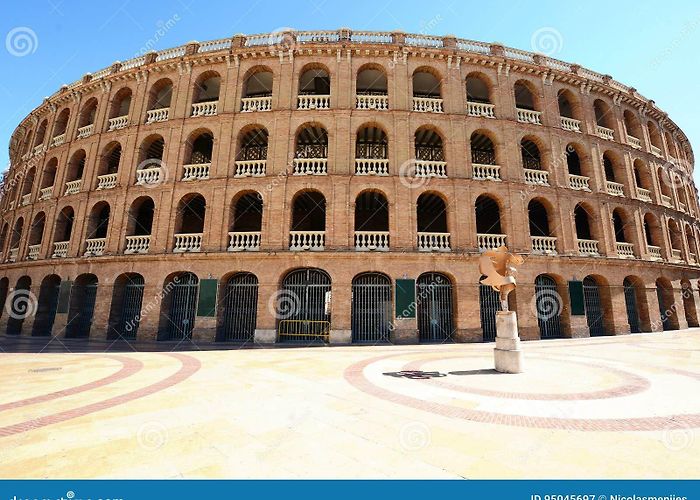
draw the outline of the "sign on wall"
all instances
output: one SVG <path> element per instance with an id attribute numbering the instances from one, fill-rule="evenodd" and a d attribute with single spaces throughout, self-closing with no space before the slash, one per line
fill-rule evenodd
<path id="1" fill-rule="evenodd" d="M 583 283 L 580 281 L 569 281 L 568 286 L 571 308 L 570 315 L 585 315 L 585 304 L 583 288 Z"/>
<path id="2" fill-rule="evenodd" d="M 414 279 L 396 279 L 395 296 L 395 300 L 396 318 L 416 318 L 416 287 Z"/>
<path id="3" fill-rule="evenodd" d="M 199 287 L 199 295 L 197 312 L 197 316 L 202 317 L 216 317 L 216 311 L 218 280 L 216 279 L 201 279 Z"/>

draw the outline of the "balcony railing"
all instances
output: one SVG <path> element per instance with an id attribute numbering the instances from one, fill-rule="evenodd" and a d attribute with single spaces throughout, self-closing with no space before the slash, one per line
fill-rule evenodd
<path id="1" fill-rule="evenodd" d="M 174 246 L 173 251 L 174 253 L 197 252 L 201 251 L 203 233 L 186 233 L 184 234 L 174 234 Z"/>
<path id="2" fill-rule="evenodd" d="M 662 152 L 660 148 L 653 145 L 651 145 L 651 152 L 656 156 L 660 157 L 662 156 Z"/>
<path id="3" fill-rule="evenodd" d="M 580 255 L 585 256 L 600 256 L 598 245 L 599 244 L 597 240 L 592 240 L 578 239 L 577 241 L 578 251 Z"/>
<path id="4" fill-rule="evenodd" d="M 356 108 L 364 110 L 388 110 L 389 108 L 388 95 L 370 95 L 356 94 Z"/>
<path id="5" fill-rule="evenodd" d="M 496 165 L 484 164 L 472 163 L 472 175 L 473 179 L 478 180 L 485 180 L 500 181 L 500 166 Z"/>
<path id="6" fill-rule="evenodd" d="M 682 253 L 680 249 L 672 249 L 671 254 L 671 259 L 674 261 L 678 262 L 682 260 Z"/>
<path id="7" fill-rule="evenodd" d="M 53 186 L 51 186 L 44 188 L 40 189 L 39 194 L 39 200 L 42 201 L 51 198 L 53 191 Z"/>
<path id="8" fill-rule="evenodd" d="M 419 251 L 430 252 L 434 251 L 443 252 L 448 252 L 451 250 L 450 243 L 450 233 L 419 232 L 417 234 L 418 239 L 417 244 Z"/>
<path id="9" fill-rule="evenodd" d="M 50 143 L 50 147 L 54 147 L 62 145 L 65 141 L 65 133 L 54 136 Z"/>
<path id="10" fill-rule="evenodd" d="M 627 140 L 628 144 L 637 149 L 641 149 L 641 140 L 631 135 L 627 134 Z"/>
<path id="11" fill-rule="evenodd" d="M 672 208 L 672 199 L 670 196 L 662 194 L 661 197 L 662 205 L 670 208 L 671 206 Z"/>
<path id="12" fill-rule="evenodd" d="M 389 251 L 389 231 L 355 231 L 355 249 L 358 251 Z"/>
<path id="13" fill-rule="evenodd" d="M 422 177 L 427 178 L 432 177 L 445 178 L 447 177 L 446 170 L 446 162 L 442 161 L 418 160 L 414 160 L 415 170 L 415 177 Z"/>
<path id="14" fill-rule="evenodd" d="M 21 206 L 25 206 L 29 204 L 31 200 L 31 193 L 29 193 L 22 196 L 20 200 Z"/>
<path id="15" fill-rule="evenodd" d="M 157 184 L 161 182 L 162 174 L 162 167 L 152 167 L 136 171 L 137 177 L 136 185 L 152 185 Z"/>
<path id="16" fill-rule="evenodd" d="M 207 102 L 193 103 L 192 105 L 192 117 L 212 116 L 217 115 L 218 101 L 211 101 Z"/>
<path id="17" fill-rule="evenodd" d="M 169 116 L 169 108 L 161 108 L 147 111 L 146 124 L 149 124 L 159 122 L 167 121 Z"/>
<path id="18" fill-rule="evenodd" d="M 53 258 L 66 258 L 69 244 L 69 241 L 63 241 L 61 242 L 54 242 L 53 247 L 53 252 L 51 256 Z"/>
<path id="19" fill-rule="evenodd" d="M 634 249 L 634 245 L 630 243 L 622 242 L 616 242 L 616 248 L 618 257 L 626 259 L 635 259 Z"/>
<path id="20" fill-rule="evenodd" d="M 293 161 L 293 175 L 327 175 L 327 158 L 295 158 Z"/>
<path id="21" fill-rule="evenodd" d="M 526 184 L 536 185 L 549 186 L 548 177 L 548 172 L 543 170 L 528 169 L 524 169 L 524 176 Z"/>
<path id="22" fill-rule="evenodd" d="M 517 116 L 517 120 L 522 123 L 527 123 L 541 125 L 541 112 L 537 111 L 516 108 Z"/>
<path id="23" fill-rule="evenodd" d="M 229 232 L 229 246 L 227 250 L 230 252 L 249 251 L 258 251 L 260 247 L 261 237 L 261 231 L 254 231 L 252 232 Z"/>
<path id="24" fill-rule="evenodd" d="M 290 245 L 289 249 L 292 251 L 304 251 L 308 250 L 315 251 L 322 251 L 325 247 L 325 231 L 290 231 Z"/>
<path id="25" fill-rule="evenodd" d="M 86 239 L 86 250 L 83 256 L 99 256 L 103 255 L 105 249 L 106 243 L 106 238 L 93 238 L 91 239 Z"/>
<path id="26" fill-rule="evenodd" d="M 568 131 L 576 132 L 581 133 L 581 124 L 580 120 L 578 120 L 566 117 L 561 117 L 561 128 Z"/>
<path id="27" fill-rule="evenodd" d="M 135 235 L 131 236 L 126 236 L 126 243 L 125 254 L 143 254 L 148 253 L 149 248 L 150 244 L 151 235 Z"/>
<path id="28" fill-rule="evenodd" d="M 413 96 L 413 111 L 422 112 L 443 113 L 443 101 L 441 98 L 419 97 Z"/>
<path id="29" fill-rule="evenodd" d="M 469 116 L 478 117 L 495 118 L 495 105 L 489 103 L 467 102 L 467 112 Z"/>
<path id="30" fill-rule="evenodd" d="M 388 175 L 388 171 L 389 163 L 388 159 L 355 158 L 355 175 L 377 175 L 384 176 Z"/>
<path id="31" fill-rule="evenodd" d="M 12 263 L 16 262 L 18 257 L 19 249 L 18 247 L 17 247 L 9 249 L 8 262 Z"/>
<path id="32" fill-rule="evenodd" d="M 182 181 L 204 180 L 209 179 L 209 176 L 211 163 L 203 163 L 201 164 L 191 164 L 183 165 L 183 174 Z"/>
<path id="33" fill-rule="evenodd" d="M 94 124 L 90 124 L 83 127 L 78 128 L 77 131 L 77 139 L 80 139 L 85 138 L 93 134 L 94 128 Z"/>
<path id="34" fill-rule="evenodd" d="M 66 182 L 65 188 L 64 195 L 70 195 L 75 194 L 79 192 L 81 187 L 82 179 L 77 179 L 77 180 Z"/>
<path id="35" fill-rule="evenodd" d="M 127 114 L 122 116 L 116 117 L 108 119 L 108 131 L 112 131 L 124 128 L 128 125 L 129 118 Z"/>
<path id="36" fill-rule="evenodd" d="M 557 238 L 548 236 L 531 236 L 532 252 L 534 254 L 539 254 L 554 255 L 557 253 L 556 248 L 556 244 Z"/>
<path id="37" fill-rule="evenodd" d="M 624 197 L 624 185 L 613 181 L 606 181 L 606 189 L 608 194 L 615 196 Z"/>
<path id="38" fill-rule="evenodd" d="M 651 198 L 651 194 L 650 190 L 638 187 L 636 188 L 637 194 L 637 198 L 642 201 L 649 203 L 653 200 Z"/>
<path id="39" fill-rule="evenodd" d="M 647 245 L 647 249 L 651 260 L 657 260 L 659 261 L 663 260 L 660 247 L 651 245 Z"/>
<path id="40" fill-rule="evenodd" d="M 28 247 L 28 251 L 27 258 L 29 260 L 38 260 L 41 244 L 37 244 L 33 245 L 29 245 Z"/>
<path id="41" fill-rule="evenodd" d="M 298 109 L 302 110 L 311 109 L 330 109 L 330 95 L 320 95 L 311 94 L 307 95 L 298 95 Z"/>
<path id="42" fill-rule="evenodd" d="M 498 248 L 502 246 L 506 246 L 507 236 L 504 234 L 493 234 L 477 233 L 477 246 L 479 251 L 482 252 L 489 250 Z"/>
<path id="43" fill-rule="evenodd" d="M 102 190 L 115 188 L 117 184 L 117 173 L 109 173 L 111 174 L 106 174 L 98 176 L 97 180 L 98 180 L 97 190 Z"/>
<path id="44" fill-rule="evenodd" d="M 571 174 L 569 174 L 569 185 L 571 189 L 577 190 L 590 191 L 589 182 L 589 177 Z"/>
<path id="45" fill-rule="evenodd" d="M 234 177 L 261 177 L 266 175 L 266 160 L 251 160 L 235 161 L 235 172 Z"/>
<path id="46" fill-rule="evenodd" d="M 271 111 L 272 96 L 263 96 L 261 97 L 246 97 L 241 99 L 241 112 L 254 112 Z"/>
<path id="47" fill-rule="evenodd" d="M 596 131 L 597 135 L 604 139 L 612 141 L 614 140 L 614 131 L 611 129 L 598 125 L 596 127 Z"/>

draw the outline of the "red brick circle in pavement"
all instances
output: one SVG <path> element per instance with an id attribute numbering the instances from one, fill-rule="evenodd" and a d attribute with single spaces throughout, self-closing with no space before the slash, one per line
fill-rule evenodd
<path id="1" fill-rule="evenodd" d="M 45 402 L 64 397 L 73 395 L 117 382 L 134 374 L 143 368 L 143 363 L 135 359 L 123 356 L 114 356 L 101 355 L 97 356 L 89 356 L 92 358 L 104 358 L 114 360 L 121 363 L 121 367 L 118 371 L 103 378 L 82 385 L 76 386 L 51 393 L 2 404 L 0 404 L 0 411 L 2 411 Z"/>
<path id="2" fill-rule="evenodd" d="M 467 420 L 474 422 L 516 426 L 520 427 L 604 432 L 625 431 L 658 431 L 671 429 L 700 427 L 700 414 L 679 414 L 664 416 L 630 418 L 598 419 L 559 418 L 506 414 L 471 409 L 429 401 L 391 391 L 378 386 L 369 381 L 364 374 L 364 369 L 374 363 L 406 354 L 398 353 L 370 358 L 348 366 L 344 372 L 345 380 L 360 391 L 386 401 L 446 417 Z"/>
<path id="3" fill-rule="evenodd" d="M 651 385 L 648 380 L 635 374 L 614 368 L 598 364 L 566 360 L 566 362 L 588 367 L 593 367 L 611 372 L 625 380 L 625 384 L 609 389 L 589 392 L 567 393 L 531 393 L 498 391 L 480 388 L 469 387 L 451 383 L 441 378 L 430 378 L 431 383 L 444 388 L 461 392 L 508 399 L 537 400 L 594 400 L 621 397 L 639 393 L 648 389 Z M 429 358 L 408 363 L 401 369 L 408 371 L 419 371 L 425 364 L 435 360 Z M 464 355 L 442 356 L 438 360 L 464 358 Z M 531 359 L 557 360 L 550 357 L 544 357 L 528 355 Z"/>
<path id="4" fill-rule="evenodd" d="M 201 367 L 201 362 L 197 359 L 188 355 L 177 353 L 161 353 L 165 355 L 177 359 L 181 365 L 177 372 L 153 384 L 106 400 L 50 415 L 45 416 L 0 428 L 0 437 L 4 437 L 62 422 L 87 415 L 133 401 L 162 391 L 182 382 L 198 371 Z"/>

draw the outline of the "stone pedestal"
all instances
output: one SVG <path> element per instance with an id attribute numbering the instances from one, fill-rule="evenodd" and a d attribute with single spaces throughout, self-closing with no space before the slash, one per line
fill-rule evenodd
<path id="1" fill-rule="evenodd" d="M 496 313 L 496 347 L 494 350 L 495 370 L 502 373 L 520 373 L 524 371 L 523 354 L 520 348 L 520 340 L 518 336 L 517 319 L 515 311 L 500 311 Z"/>

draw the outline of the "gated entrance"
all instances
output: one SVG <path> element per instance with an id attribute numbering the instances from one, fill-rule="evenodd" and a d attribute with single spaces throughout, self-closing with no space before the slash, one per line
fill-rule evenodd
<path id="1" fill-rule="evenodd" d="M 43 280 L 40 288 L 38 300 L 38 305 L 32 332 L 32 336 L 50 336 L 55 319 L 58 304 L 60 285 L 61 279 L 56 275 L 50 275 Z"/>
<path id="2" fill-rule="evenodd" d="M 70 295 L 70 304 L 68 322 L 66 329 L 66 338 L 87 338 L 89 335 L 93 319 L 98 283 L 97 277 L 93 275 L 80 275 L 73 284 Z"/>
<path id="3" fill-rule="evenodd" d="M 626 309 L 629 327 L 631 333 L 641 333 L 638 304 L 636 293 L 636 289 L 633 283 L 629 278 L 625 278 L 623 282 Z"/>
<path id="4" fill-rule="evenodd" d="M 285 278 L 278 296 L 278 334 L 280 342 L 327 342 L 330 331 L 330 301 L 331 281 L 329 276 L 326 272 L 319 269 L 299 269 L 289 273 Z"/>
<path id="5" fill-rule="evenodd" d="M 256 324 L 258 291 L 258 279 L 253 273 L 239 273 L 230 277 L 225 286 L 224 296 L 222 300 L 223 306 L 217 334 L 217 341 L 240 342 L 253 342 Z"/>
<path id="6" fill-rule="evenodd" d="M 479 284 L 480 314 L 480 319 L 484 342 L 490 342 L 495 341 L 496 335 L 496 312 L 501 311 L 500 297 L 498 292 L 488 285 Z M 481 279 L 485 278 L 482 275 Z"/>
<path id="7" fill-rule="evenodd" d="M 443 342 L 452 339 L 454 332 L 452 286 L 448 277 L 438 273 L 424 273 L 417 279 L 417 309 L 419 337 L 420 342 Z"/>
<path id="8" fill-rule="evenodd" d="M 594 278 L 587 276 L 583 281 L 583 286 L 585 309 L 587 322 L 591 336 L 600 336 L 605 335 L 604 316 L 601 302 L 599 285 Z"/>
<path id="9" fill-rule="evenodd" d="M 673 328 L 672 315 L 674 314 L 672 297 L 661 283 L 657 280 L 656 288 L 660 314 L 663 330 L 672 330 Z"/>
<path id="10" fill-rule="evenodd" d="M 553 338 L 559 338 L 562 336 L 561 329 L 561 320 L 562 300 L 557 290 L 556 280 L 546 275 L 538 275 L 535 280 L 535 301 L 540 336 L 542 339 Z"/>
<path id="11" fill-rule="evenodd" d="M 363 273 L 354 278 L 352 284 L 352 342 L 357 343 L 369 343 L 386 342 L 390 341 L 392 300 L 392 289 L 390 277 L 377 273 Z"/>
<path id="12" fill-rule="evenodd" d="M 111 336 L 121 339 L 130 340 L 136 339 L 139 326 L 144 290 L 144 278 L 138 274 L 129 274 L 118 277 L 119 284 L 121 289 L 115 291 L 120 294 L 113 299 L 118 301 L 112 307 L 118 307 L 116 313 L 117 321 Z"/>
<path id="13" fill-rule="evenodd" d="M 30 294 L 31 280 L 28 276 L 24 276 L 18 279 L 16 286 L 14 290 L 7 299 L 9 302 L 6 307 L 10 314 L 7 325 L 6 335 L 20 335 L 21 333 L 25 318 L 31 313 L 31 298 Z"/>
<path id="14" fill-rule="evenodd" d="M 195 321 L 198 295 L 198 277 L 192 273 L 183 273 L 174 277 L 172 282 L 165 285 L 171 288 L 169 306 L 166 312 L 164 334 L 162 338 L 165 340 L 187 340 L 191 339 Z"/>

